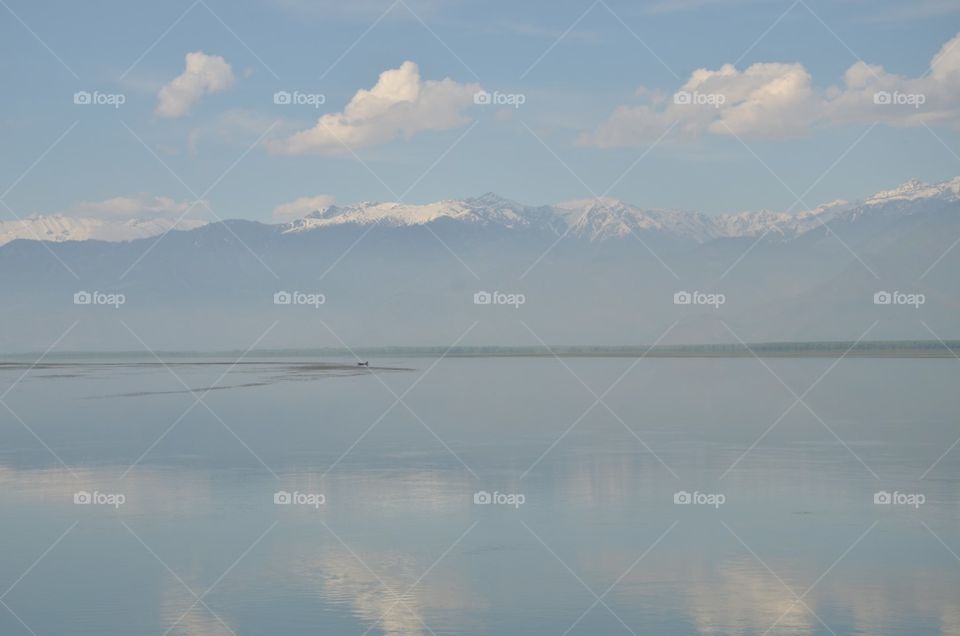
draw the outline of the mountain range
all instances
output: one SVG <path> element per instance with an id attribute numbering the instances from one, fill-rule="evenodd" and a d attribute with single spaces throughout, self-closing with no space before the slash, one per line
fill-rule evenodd
<path id="1" fill-rule="evenodd" d="M 378 225 L 398 227 L 429 224 L 445 219 L 480 226 L 537 229 L 594 241 L 627 236 L 634 233 L 654 232 L 680 239 L 702 243 L 721 238 L 754 237 L 764 235 L 787 238 L 794 237 L 835 221 L 848 221 L 880 209 L 885 214 L 910 214 L 916 212 L 916 201 L 956 202 L 960 197 L 960 177 L 930 186 L 914 179 L 894 189 L 879 192 L 860 202 L 835 201 L 799 213 L 762 211 L 714 215 L 685 211 L 641 208 L 612 198 L 588 199 L 561 203 L 553 206 L 532 206 L 522 205 L 491 193 L 476 198 L 443 201 L 425 205 L 410 205 L 399 203 L 360 203 L 348 206 L 329 205 L 283 227 L 284 233 L 301 232 L 338 225 Z"/>
<path id="2" fill-rule="evenodd" d="M 761 211 L 712 216 L 694 212 L 642 208 L 613 199 L 573 201 L 549 206 L 527 206 L 493 194 L 429 204 L 365 203 L 326 206 L 290 223 L 270 224 L 239 220 L 183 226 L 161 218 L 116 222 L 97 219 L 39 217 L 0 225 L 1 348 L 12 350 L 45 350 L 73 321 L 78 323 L 62 346 L 69 349 L 142 349 L 125 325 L 156 349 L 244 349 L 275 320 L 282 324 L 262 345 L 276 347 L 368 346 L 391 345 L 440 345 L 455 341 L 473 322 L 478 324 L 463 345 L 612 344 L 683 343 L 789 340 L 923 339 L 960 337 L 960 247 L 960 178 L 934 184 L 912 181 L 856 202 L 836 201 L 798 212 Z M 84 291 L 123 294 L 125 302 L 120 308 L 73 304 L 73 294 Z M 318 294 L 326 301 L 318 306 L 274 305 L 274 294 L 285 291 Z M 522 294 L 522 306 L 474 305 L 474 293 Z M 674 304 L 675 293 L 722 294 L 723 304 Z M 922 294 L 924 303 L 874 304 L 875 293 Z"/>
<path id="3" fill-rule="evenodd" d="M 874 214 L 909 215 L 918 212 L 917 202 L 956 202 L 960 196 L 960 177 L 934 185 L 911 180 L 894 189 L 879 192 L 864 200 L 855 202 L 840 200 L 795 213 L 764 210 L 716 215 L 686 211 L 642 208 L 613 198 L 587 199 L 540 206 L 523 205 L 492 193 L 461 200 L 447 200 L 421 205 L 386 202 L 363 202 L 345 206 L 330 205 L 314 211 L 297 220 L 277 226 L 281 233 L 301 233 L 337 226 L 359 226 L 406 227 L 451 221 L 473 226 L 539 230 L 593 241 L 625 237 L 631 234 L 654 232 L 678 239 L 704 243 L 715 239 L 766 236 L 792 238 L 821 227 L 825 223 L 849 221 L 861 216 Z M 201 221 L 157 218 L 114 221 L 62 215 L 48 215 L 0 223 L 0 246 L 20 238 L 56 242 L 89 240 L 128 241 L 159 235 L 172 229 L 189 230 L 204 225 Z"/>

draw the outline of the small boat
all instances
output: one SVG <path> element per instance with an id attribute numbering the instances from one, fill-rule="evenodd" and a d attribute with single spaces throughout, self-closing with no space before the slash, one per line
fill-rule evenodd
<path id="1" fill-rule="evenodd" d="M 363 362 L 358 361 L 357 366 L 364 367 L 369 367 L 369 362 L 367 361 L 361 361 Z"/>

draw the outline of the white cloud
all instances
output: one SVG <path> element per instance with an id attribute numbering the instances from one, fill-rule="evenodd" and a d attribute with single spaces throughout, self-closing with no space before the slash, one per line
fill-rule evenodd
<path id="1" fill-rule="evenodd" d="M 121 196 L 99 201 L 82 202 L 60 211 L 49 214 L 34 214 L 20 220 L 0 221 L 0 246 L 16 239 L 59 241 L 96 239 L 109 241 L 130 240 L 159 235 L 171 229 L 189 230 L 206 224 L 204 203 L 199 203 L 191 208 L 193 201 L 178 201 L 169 197 L 138 194 L 133 196 Z"/>
<path id="2" fill-rule="evenodd" d="M 651 98 L 644 104 L 619 107 L 591 133 L 583 133 L 578 140 L 579 144 L 607 148 L 644 144 L 658 138 L 673 124 L 678 135 L 689 137 L 712 134 L 779 139 L 804 135 L 815 129 L 851 123 L 870 123 L 878 121 L 901 127 L 938 124 L 960 127 L 960 37 L 959 33 L 932 58 L 928 72 L 915 79 L 887 73 L 882 67 L 856 63 L 846 71 L 842 85 L 820 90 L 814 86 L 812 76 L 801 63 L 757 63 L 741 71 L 728 63 L 717 70 L 701 69 L 695 70 L 675 95 L 662 104 Z M 883 103 L 885 93 L 891 95 L 893 103 Z M 637 92 L 640 98 L 648 95 L 642 90 Z"/>
<path id="3" fill-rule="evenodd" d="M 881 121 L 894 126 L 908 127 L 939 124 L 960 128 L 960 33 L 942 46 L 940 50 L 931 60 L 929 69 L 921 77 L 911 78 L 889 73 L 881 66 L 869 65 L 859 62 L 850 67 L 845 75 L 843 88 L 827 90 L 827 114 L 833 122 L 864 121 Z M 874 104 L 876 93 L 889 93 L 894 101 L 899 94 L 901 100 L 908 96 L 922 96 L 923 103 L 918 106 L 908 103 Z"/>
<path id="4" fill-rule="evenodd" d="M 668 99 L 660 100 L 653 93 L 648 104 L 618 107 L 607 120 L 592 133 L 581 135 L 578 143 L 603 147 L 629 146 L 647 143 L 661 136 L 671 125 L 675 125 L 675 132 L 684 137 L 695 137 L 705 133 L 728 134 L 782 138 L 803 134 L 817 117 L 820 110 L 819 99 L 811 85 L 811 77 L 802 64 L 758 63 L 740 72 L 729 63 L 717 70 L 699 69 Z M 644 98 L 650 92 L 641 90 L 637 95 Z"/>
<path id="5" fill-rule="evenodd" d="M 176 219 L 187 213 L 191 209 L 192 201 L 178 201 L 172 198 L 163 196 L 151 196 L 140 194 L 132 196 L 120 196 L 96 202 L 81 202 L 61 212 L 62 216 L 78 218 L 109 220 L 158 219 L 162 218 L 171 219 Z M 190 212 L 190 216 L 195 216 L 203 208 L 202 204 L 197 204 Z"/>
<path id="6" fill-rule="evenodd" d="M 230 64 L 221 56 L 212 56 L 199 51 L 186 54 L 186 67 L 183 73 L 161 88 L 158 94 L 159 102 L 155 111 L 156 116 L 167 118 L 177 118 L 187 115 L 192 107 L 203 95 L 221 92 L 234 84 L 235 78 Z"/>
<path id="7" fill-rule="evenodd" d="M 307 197 L 302 197 L 290 202 L 279 205 L 274 208 L 272 216 L 274 221 L 280 223 L 285 223 L 299 219 L 317 210 L 325 208 L 333 204 L 334 200 L 334 196 L 322 194 L 317 196 Z"/>
<path id="8" fill-rule="evenodd" d="M 408 139 L 420 132 L 430 130 L 445 130 L 462 126 L 470 120 L 461 112 L 473 102 L 473 95 L 482 88 L 477 84 L 460 84 L 449 78 L 441 80 L 421 80 L 418 66 L 414 62 L 406 61 L 398 68 L 384 71 L 371 89 L 361 89 L 352 98 L 342 112 L 322 115 L 314 127 L 294 134 L 286 138 L 270 141 L 269 148 L 273 153 L 294 155 L 309 153 L 332 154 L 345 152 L 344 144 L 352 148 L 381 144 L 400 137 Z"/>

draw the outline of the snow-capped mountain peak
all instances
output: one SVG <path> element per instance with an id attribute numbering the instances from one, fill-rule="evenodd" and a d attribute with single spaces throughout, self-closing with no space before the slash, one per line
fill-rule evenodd
<path id="1" fill-rule="evenodd" d="M 935 184 L 926 184 L 914 178 L 896 188 L 879 192 L 864 200 L 864 205 L 873 205 L 885 203 L 891 201 L 910 201 L 923 198 L 945 198 L 956 199 L 960 194 L 960 176 L 951 180 Z"/>
<path id="2" fill-rule="evenodd" d="M 350 226 L 394 228 L 422 226 L 435 223 L 455 223 L 467 228 L 539 231 L 592 241 L 597 241 L 654 235 L 669 239 L 699 243 L 726 238 L 751 238 L 765 236 L 787 240 L 823 227 L 827 223 L 850 223 L 867 218 L 892 220 L 916 214 L 933 206 L 960 201 L 960 176 L 948 181 L 932 184 L 911 180 L 895 188 L 878 192 L 858 202 L 838 200 L 809 209 L 781 211 L 762 210 L 710 216 L 690 211 L 642 208 L 610 197 L 569 201 L 550 206 L 525 205 L 490 192 L 475 197 L 422 204 L 395 202 L 362 202 L 346 205 L 325 205 L 294 221 L 280 225 L 277 229 L 286 234 L 308 232 L 338 226 Z M 0 246 L 18 238 L 56 242 L 93 239 L 111 241 L 133 240 L 163 234 L 175 223 L 172 215 L 130 218 L 88 217 L 82 215 L 54 214 L 0 222 Z M 188 230 L 205 224 L 196 220 L 179 220 L 175 229 Z"/>
<path id="3" fill-rule="evenodd" d="M 912 180 L 894 189 L 880 192 L 860 202 L 837 200 L 813 208 L 782 212 L 763 210 L 710 216 L 690 211 L 642 208 L 611 197 L 567 201 L 551 206 L 527 206 L 491 193 L 461 200 L 448 200 L 422 205 L 399 203 L 360 203 L 348 206 L 328 206 L 284 227 L 284 232 L 301 232 L 327 226 L 377 224 L 390 227 L 425 225 L 444 219 L 484 227 L 548 229 L 555 233 L 567 233 L 576 238 L 599 241 L 653 233 L 674 239 L 701 243 L 721 238 L 748 238 L 767 236 L 788 239 L 821 227 L 826 223 L 843 219 L 849 222 L 883 208 L 885 215 L 910 213 L 897 207 L 889 208 L 888 204 L 925 199 L 960 200 L 960 177 L 950 181 L 931 185 Z"/>
<path id="4" fill-rule="evenodd" d="M 0 246 L 18 239 L 57 242 L 93 240 L 114 241 L 128 241 L 160 235 L 172 229 L 185 230 L 194 229 L 206 224 L 203 220 L 187 219 L 152 218 L 140 219 L 108 220 L 100 218 L 85 218 L 55 214 L 0 222 Z"/>
<path id="5" fill-rule="evenodd" d="M 294 233 L 307 231 L 322 227 L 342 225 L 357 225 L 364 226 L 374 224 L 389 227 L 399 227 L 425 225 L 445 219 L 481 226 L 500 226 L 506 228 L 515 228 L 541 226 L 549 227 L 554 216 L 549 206 L 536 207 L 523 205 L 488 192 L 478 197 L 461 200 L 446 200 L 422 205 L 393 202 L 366 202 L 345 206 L 330 205 L 284 226 L 283 233 Z"/>
<path id="6" fill-rule="evenodd" d="M 681 238 L 702 242 L 714 237 L 715 233 L 709 217 L 695 212 L 655 209 L 643 209 L 613 198 L 603 198 L 565 202 L 556 206 L 557 213 L 564 218 L 570 229 L 572 235 L 593 241 L 614 238 L 622 238 L 635 234 L 654 232 Z"/>

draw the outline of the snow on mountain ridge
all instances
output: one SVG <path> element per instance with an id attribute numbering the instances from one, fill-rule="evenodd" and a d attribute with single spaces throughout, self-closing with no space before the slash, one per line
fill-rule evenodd
<path id="1" fill-rule="evenodd" d="M 711 216 L 691 211 L 641 208 L 610 197 L 569 201 L 550 206 L 533 207 L 520 204 L 491 193 L 471 199 L 442 201 L 423 205 L 395 203 L 361 203 L 343 207 L 333 206 L 319 210 L 285 227 L 284 232 L 300 232 L 326 226 L 350 224 L 367 225 L 375 223 L 393 227 L 421 225 L 447 219 L 484 226 L 500 226 L 510 229 L 523 227 L 544 228 L 592 241 L 626 238 L 632 234 L 654 232 L 667 236 L 701 243 L 722 238 L 751 238 L 768 235 L 788 239 L 801 235 L 836 220 L 852 221 L 879 208 L 885 208 L 885 214 L 901 214 L 909 211 L 885 207 L 890 203 L 938 198 L 952 201 L 960 199 L 960 176 L 950 181 L 931 185 L 912 180 L 892 190 L 883 191 L 856 203 L 838 200 L 823 204 L 809 210 L 779 212 L 767 210 L 751 211 Z"/>
<path id="2" fill-rule="evenodd" d="M 891 190 L 881 191 L 864 200 L 865 205 L 873 205 L 896 200 L 913 200 L 923 198 L 936 198 L 957 199 L 960 195 L 960 176 L 951 180 L 934 184 L 926 184 L 916 179 L 912 179 Z"/>
<path id="3" fill-rule="evenodd" d="M 484 226 L 494 225 L 509 228 L 532 227 L 551 227 L 554 215 L 548 206 L 537 207 L 522 205 L 490 193 L 478 197 L 461 200 L 443 200 L 438 202 L 420 205 L 391 202 L 364 202 L 346 206 L 333 205 L 316 211 L 299 220 L 290 223 L 284 228 L 283 233 L 297 233 L 322 227 L 348 224 L 361 225 L 375 224 L 391 227 L 401 227 L 423 225 L 443 219 L 447 219 Z"/>
<path id="4" fill-rule="evenodd" d="M 754 237 L 771 234 L 785 238 L 800 235 L 835 218 L 841 213 L 851 208 L 851 204 L 843 199 L 798 212 L 778 212 L 767 210 L 720 215 L 712 218 L 717 232 L 716 238 Z"/>
<path id="5" fill-rule="evenodd" d="M 885 207 L 892 203 L 928 199 L 940 199 L 951 202 L 960 200 L 960 176 L 947 181 L 935 184 L 926 184 L 914 179 L 892 190 L 879 192 L 859 202 L 850 202 L 842 199 L 829 202 L 808 210 L 780 212 L 764 210 L 709 216 L 696 212 L 638 208 L 615 199 L 607 198 L 566 202 L 555 206 L 561 216 L 569 223 L 573 234 L 595 240 L 625 236 L 634 231 L 658 231 L 701 243 L 721 238 L 749 238 L 770 235 L 789 239 L 821 227 L 834 220 L 854 221 L 861 216 L 883 208 L 886 214 L 903 214 L 912 212 L 901 207 L 890 210 Z"/>
<path id="6" fill-rule="evenodd" d="M 960 176 L 948 181 L 931 185 L 912 180 L 890 190 L 881 191 L 859 202 L 833 201 L 809 210 L 780 212 L 761 210 L 711 216 L 689 211 L 641 208 L 610 197 L 565 202 L 550 206 L 528 206 L 491 193 L 462 200 L 444 200 L 422 205 L 393 202 L 363 202 L 344 206 L 331 205 L 318 209 L 298 220 L 278 226 L 282 233 L 299 233 L 335 226 L 413 227 L 446 220 L 483 228 L 532 229 L 594 241 L 629 238 L 631 234 L 656 233 L 672 238 L 702 243 L 723 238 L 749 238 L 768 236 L 790 239 L 834 221 L 852 222 L 865 215 L 891 219 L 925 210 L 914 202 L 960 202 Z M 114 220 L 57 214 L 0 222 L 0 245 L 19 239 L 42 240 L 54 242 L 92 240 L 125 241 L 157 236 L 169 230 L 174 223 L 172 218 L 153 217 Z M 175 229 L 188 230 L 204 225 L 202 221 L 180 220 Z"/>
<path id="7" fill-rule="evenodd" d="M 21 220 L 0 221 L 0 246 L 18 239 L 51 241 L 55 242 L 97 240 L 120 242 L 152 237 L 165 233 L 173 227 L 180 230 L 195 229 L 207 223 L 197 220 L 155 218 L 112 221 L 95 218 L 84 218 L 60 215 L 42 216 L 28 217 Z"/>
<path id="8" fill-rule="evenodd" d="M 689 238 L 702 242 L 715 237 L 710 218 L 700 213 L 672 210 L 650 209 L 642 209 L 615 199 L 605 199 L 575 201 L 558 204 L 555 208 L 567 223 L 572 235 L 593 241 L 611 238 L 623 238 L 635 232 L 656 232 Z"/>

